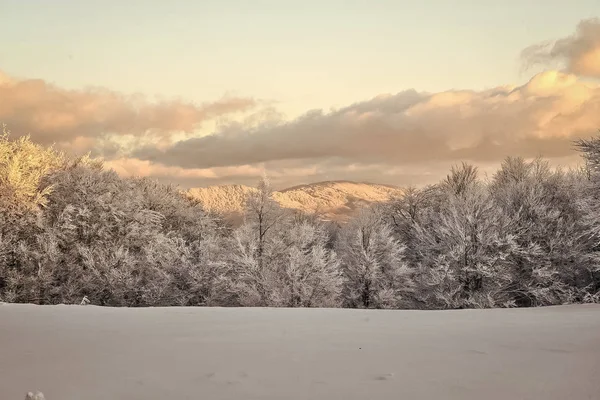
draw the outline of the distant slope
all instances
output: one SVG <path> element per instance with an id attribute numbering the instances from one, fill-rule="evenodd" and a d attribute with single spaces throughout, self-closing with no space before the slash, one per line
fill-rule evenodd
<path id="1" fill-rule="evenodd" d="M 242 185 L 224 185 L 222 186 L 214 186 L 203 188 L 195 188 L 189 189 L 186 193 L 191 197 L 199 201 L 207 211 L 219 213 L 225 213 L 238 212 L 242 211 L 247 197 L 251 193 L 257 189 Z"/>
<path id="2" fill-rule="evenodd" d="M 282 207 L 309 213 L 318 212 L 328 219 L 342 221 L 346 219 L 360 208 L 374 203 L 387 201 L 403 193 L 402 188 L 384 185 L 343 181 L 329 181 L 293 187 L 275 192 L 272 196 Z M 240 215 L 243 209 L 246 197 L 256 189 L 247 186 L 239 185 L 230 185 L 228 186 L 216 186 L 204 188 L 195 188 L 187 191 L 188 195 L 198 200 L 209 211 L 229 215 Z"/>

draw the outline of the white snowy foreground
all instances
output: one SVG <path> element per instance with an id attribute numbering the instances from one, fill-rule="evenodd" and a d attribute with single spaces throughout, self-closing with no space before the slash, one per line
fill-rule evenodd
<path id="1" fill-rule="evenodd" d="M 47 400 L 151 400 L 285 399 L 396 400 L 428 399 L 526 400 L 530 399 L 559 400 L 600 399 L 600 305 L 503 310 L 427 311 L 378 311 L 370 310 L 177 308 L 119 309 L 88 306 L 44 306 L 0 304 L 0 400 L 22 400 L 28 391 L 42 391 Z"/>

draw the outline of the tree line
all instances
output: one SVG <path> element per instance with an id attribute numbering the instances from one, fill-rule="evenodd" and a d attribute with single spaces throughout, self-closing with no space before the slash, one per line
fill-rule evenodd
<path id="1" fill-rule="evenodd" d="M 247 202 L 242 225 L 232 227 L 222 217 L 205 212 L 195 200 L 184 195 L 178 188 L 143 178 L 123 178 L 90 157 L 70 158 L 55 149 L 39 146 L 26 137 L 11 139 L 7 132 L 0 136 L 0 301 L 43 304 L 78 303 L 85 295 L 92 304 L 110 306 L 221 306 L 332 307 L 396 309 L 441 309 L 536 306 L 600 301 L 600 137 L 575 142 L 585 162 L 584 167 L 568 170 L 552 169 L 546 161 L 508 157 L 492 177 L 484 179 L 476 168 L 466 163 L 453 168 L 442 182 L 423 188 L 409 188 L 402 197 L 362 210 L 345 225 L 322 221 L 319 217 L 283 209 L 273 199 L 269 181 L 263 178 Z"/>

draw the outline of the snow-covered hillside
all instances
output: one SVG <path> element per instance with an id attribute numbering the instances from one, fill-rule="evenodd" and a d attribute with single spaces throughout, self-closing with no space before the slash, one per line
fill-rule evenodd
<path id="1" fill-rule="evenodd" d="M 343 181 L 331 181 L 299 186 L 275 192 L 273 196 L 282 207 L 310 213 L 317 212 L 321 213 L 325 218 L 335 220 L 344 220 L 359 208 L 373 203 L 387 201 L 402 194 L 402 189 L 391 186 Z M 189 195 L 200 201 L 207 210 L 224 214 L 239 214 L 242 210 L 246 197 L 256 189 L 241 185 L 231 185 L 229 186 L 217 186 L 205 188 L 195 188 L 188 191 Z"/>
<path id="2" fill-rule="evenodd" d="M 249 194 L 256 191 L 256 189 L 245 185 L 224 185 L 220 186 L 212 186 L 204 188 L 194 188 L 187 190 L 186 194 L 199 201 L 205 210 L 212 212 L 225 214 L 232 213 L 240 213 L 243 209 L 244 205 Z"/>
<path id="3" fill-rule="evenodd" d="M 258 309 L 178 308 L 114 309 L 89 306 L 44 306 L 0 304 L 0 400 L 22 400 L 27 391 L 42 391 L 48 400 L 201 400 L 322 400 L 432 400 L 496 400 L 519 399 L 536 400 L 600 400 L 600 306 L 592 305 L 523 309 L 440 311 L 392 311 L 329 309 Z"/>

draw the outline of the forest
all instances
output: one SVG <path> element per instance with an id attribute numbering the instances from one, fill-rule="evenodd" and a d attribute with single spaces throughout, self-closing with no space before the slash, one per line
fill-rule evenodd
<path id="1" fill-rule="evenodd" d="M 347 223 L 324 222 L 320 217 L 282 209 L 272 198 L 270 182 L 264 177 L 246 203 L 243 223 L 233 226 L 222 217 L 204 211 L 197 201 L 184 195 L 181 189 L 145 178 L 122 178 L 91 157 L 70 157 L 52 147 L 40 146 L 26 137 L 12 137 L 6 130 L 0 137 L 0 301 L 42 304 L 79 304 L 85 295 L 92 305 L 138 307 L 163 306 L 282 307 L 335 307 L 389 309 L 442 309 L 520 307 L 600 302 L 600 136 L 573 143 L 582 156 L 582 167 L 568 169 L 552 168 L 547 161 L 507 157 L 493 176 L 484 179 L 473 165 L 463 163 L 452 168 L 445 179 L 432 186 L 407 189 L 402 197 L 362 210 Z"/>

